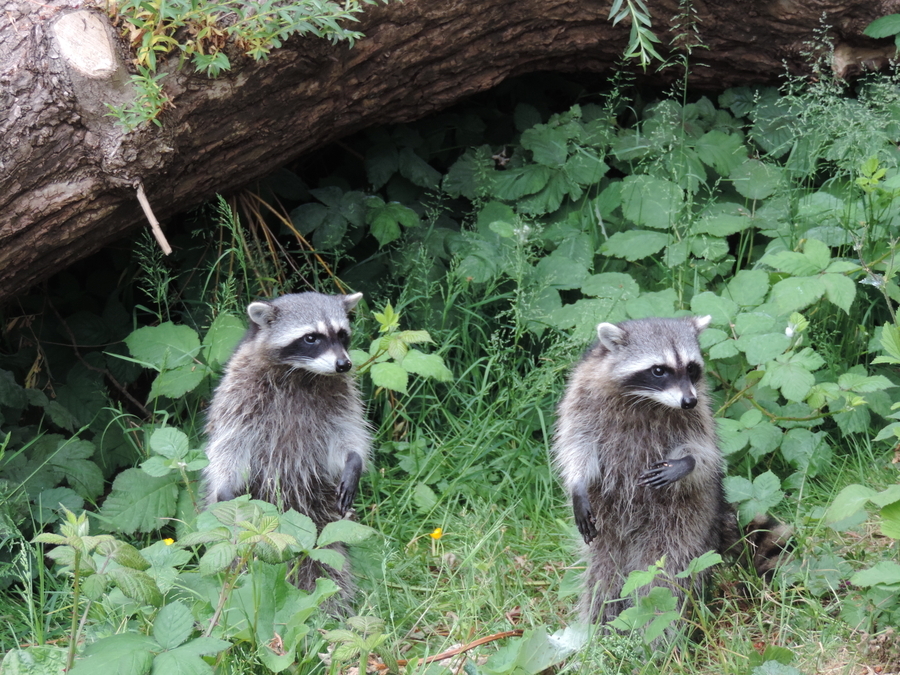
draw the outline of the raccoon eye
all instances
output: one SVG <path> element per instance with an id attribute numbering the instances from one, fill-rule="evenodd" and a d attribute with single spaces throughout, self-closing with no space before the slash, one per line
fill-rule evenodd
<path id="1" fill-rule="evenodd" d="M 307 344 L 311 345 L 316 344 L 319 340 L 319 336 L 316 334 L 308 334 L 303 336 L 302 340 Z"/>
<path id="2" fill-rule="evenodd" d="M 345 341 L 349 339 L 349 335 L 347 331 L 343 329 L 341 329 L 337 332 L 337 336 L 340 341 Z"/>
<path id="3" fill-rule="evenodd" d="M 688 364 L 686 369 L 688 374 L 691 379 L 695 379 L 699 376 L 700 372 L 700 365 L 694 362 Z"/>
<path id="4" fill-rule="evenodd" d="M 651 367 L 650 372 L 656 377 L 663 377 L 666 373 L 666 368 L 663 366 L 658 365 Z"/>

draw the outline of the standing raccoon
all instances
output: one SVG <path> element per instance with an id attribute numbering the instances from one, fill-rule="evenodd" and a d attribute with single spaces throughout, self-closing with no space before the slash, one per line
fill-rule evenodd
<path id="1" fill-rule="evenodd" d="M 370 437 L 358 388 L 349 372 L 352 365 L 348 353 L 350 330 L 348 312 L 356 306 L 363 294 L 333 296 L 309 292 L 285 295 L 266 302 L 253 302 L 247 308 L 251 325 L 227 365 L 211 404 L 207 424 L 209 464 L 204 471 L 207 505 L 245 494 L 277 505 L 281 510 L 294 509 L 310 517 L 320 531 L 325 524 L 341 519 L 351 509 L 370 450 Z M 345 602 L 354 592 L 346 563 L 342 572 L 308 559 L 303 562 L 292 580 L 300 587 L 311 591 L 317 577 L 330 576 L 342 589 Z"/>
<path id="2" fill-rule="evenodd" d="M 624 580 L 631 571 L 646 568 L 664 556 L 666 569 L 672 574 L 682 571 L 692 559 L 708 551 L 721 549 L 725 506 L 723 490 L 723 460 L 718 448 L 697 336 L 709 325 L 710 316 L 678 319 L 647 319 L 597 325 L 598 339 L 572 371 L 559 410 L 554 450 L 555 462 L 572 501 L 576 525 L 587 546 L 587 568 L 581 608 L 582 619 L 592 622 L 613 620 L 630 602 L 620 599 Z M 706 574 L 691 581 L 699 593 Z M 673 592 L 684 602 L 684 592 L 673 587 Z"/>

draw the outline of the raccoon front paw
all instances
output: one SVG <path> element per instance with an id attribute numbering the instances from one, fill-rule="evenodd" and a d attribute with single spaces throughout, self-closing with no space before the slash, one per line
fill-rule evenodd
<path id="1" fill-rule="evenodd" d="M 572 494 L 574 515 L 577 528 L 584 539 L 585 544 L 589 544 L 597 535 L 596 524 L 596 520 L 591 510 L 589 501 L 586 494 L 577 491 Z"/>
<path id="2" fill-rule="evenodd" d="M 657 489 L 673 483 L 687 475 L 694 469 L 696 462 L 692 456 L 688 455 L 680 459 L 672 459 L 660 461 L 653 464 L 647 470 L 642 473 L 638 481 L 639 486 Z"/>
<path id="3" fill-rule="evenodd" d="M 342 516 L 348 512 L 352 507 L 355 499 L 362 470 L 362 460 L 358 454 L 351 452 L 348 455 L 339 485 L 336 506 L 339 513 Z"/>

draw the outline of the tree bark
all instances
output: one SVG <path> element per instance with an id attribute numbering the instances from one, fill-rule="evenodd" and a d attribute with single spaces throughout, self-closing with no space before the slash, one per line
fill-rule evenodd
<path id="1" fill-rule="evenodd" d="M 213 80 L 164 63 L 166 92 L 174 106 L 162 116 L 163 128 L 148 124 L 127 134 L 107 114 L 106 103 L 120 104 L 133 96 L 128 77 L 129 47 L 101 12 L 75 0 L 18 1 L 0 12 L 0 303 L 146 222 L 135 194 L 140 184 L 160 221 L 220 193 L 237 189 L 304 153 L 366 127 L 413 120 L 446 107 L 515 75 L 537 71 L 604 73 L 614 68 L 627 43 L 629 26 L 608 22 L 611 0 L 407 0 L 367 8 L 358 27 L 368 36 L 353 47 L 310 38 L 292 39 L 262 64 L 240 58 L 224 76 Z M 690 0 L 705 49 L 694 51 L 691 86 L 719 91 L 731 85 L 778 82 L 786 67 L 801 73 L 807 66 L 803 53 L 824 19 L 838 48 L 840 74 L 881 63 L 893 51 L 886 41 L 876 42 L 860 37 L 864 27 L 877 17 L 900 11 L 900 0 Z M 666 46 L 672 39 L 671 18 L 679 12 L 678 0 L 650 0 L 654 30 Z M 654 72 L 645 75 L 657 84 L 679 76 L 674 70 Z"/>

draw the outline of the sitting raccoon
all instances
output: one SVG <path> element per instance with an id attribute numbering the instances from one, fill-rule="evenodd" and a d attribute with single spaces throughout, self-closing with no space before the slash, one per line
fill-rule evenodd
<path id="1" fill-rule="evenodd" d="M 650 318 L 614 324 L 602 323 L 597 326 L 598 339 L 574 368 L 559 406 L 553 457 L 572 502 L 576 525 L 586 544 L 587 567 L 580 607 L 583 621 L 608 623 L 630 604 L 620 596 L 625 579 L 631 571 L 647 568 L 665 556 L 665 567 L 672 576 L 684 570 L 691 560 L 710 550 L 724 552 L 740 541 L 734 510 L 725 502 L 723 484 L 724 461 L 719 448 L 705 380 L 698 336 L 709 325 L 710 316 L 673 319 Z M 690 580 L 695 598 L 699 596 L 711 570 L 706 570 Z M 774 555 L 758 532 L 755 537 L 767 553 L 757 553 L 758 563 Z M 673 594 L 684 604 L 684 589 L 672 587 Z"/>
<path id="2" fill-rule="evenodd" d="M 310 292 L 285 295 L 270 301 L 253 302 L 247 308 L 251 325 L 227 365 L 221 382 L 214 392 L 207 423 L 209 465 L 204 470 L 207 506 L 245 494 L 277 505 L 282 510 L 294 509 L 310 517 L 318 529 L 345 516 L 352 508 L 360 477 L 370 455 L 370 436 L 358 387 L 349 371 L 352 365 L 348 353 L 350 333 L 349 314 L 363 294 L 333 296 Z M 306 590 L 312 590 L 318 577 L 331 577 L 341 588 L 345 603 L 355 589 L 346 563 L 342 572 L 308 559 L 302 562 L 292 582 Z"/>

